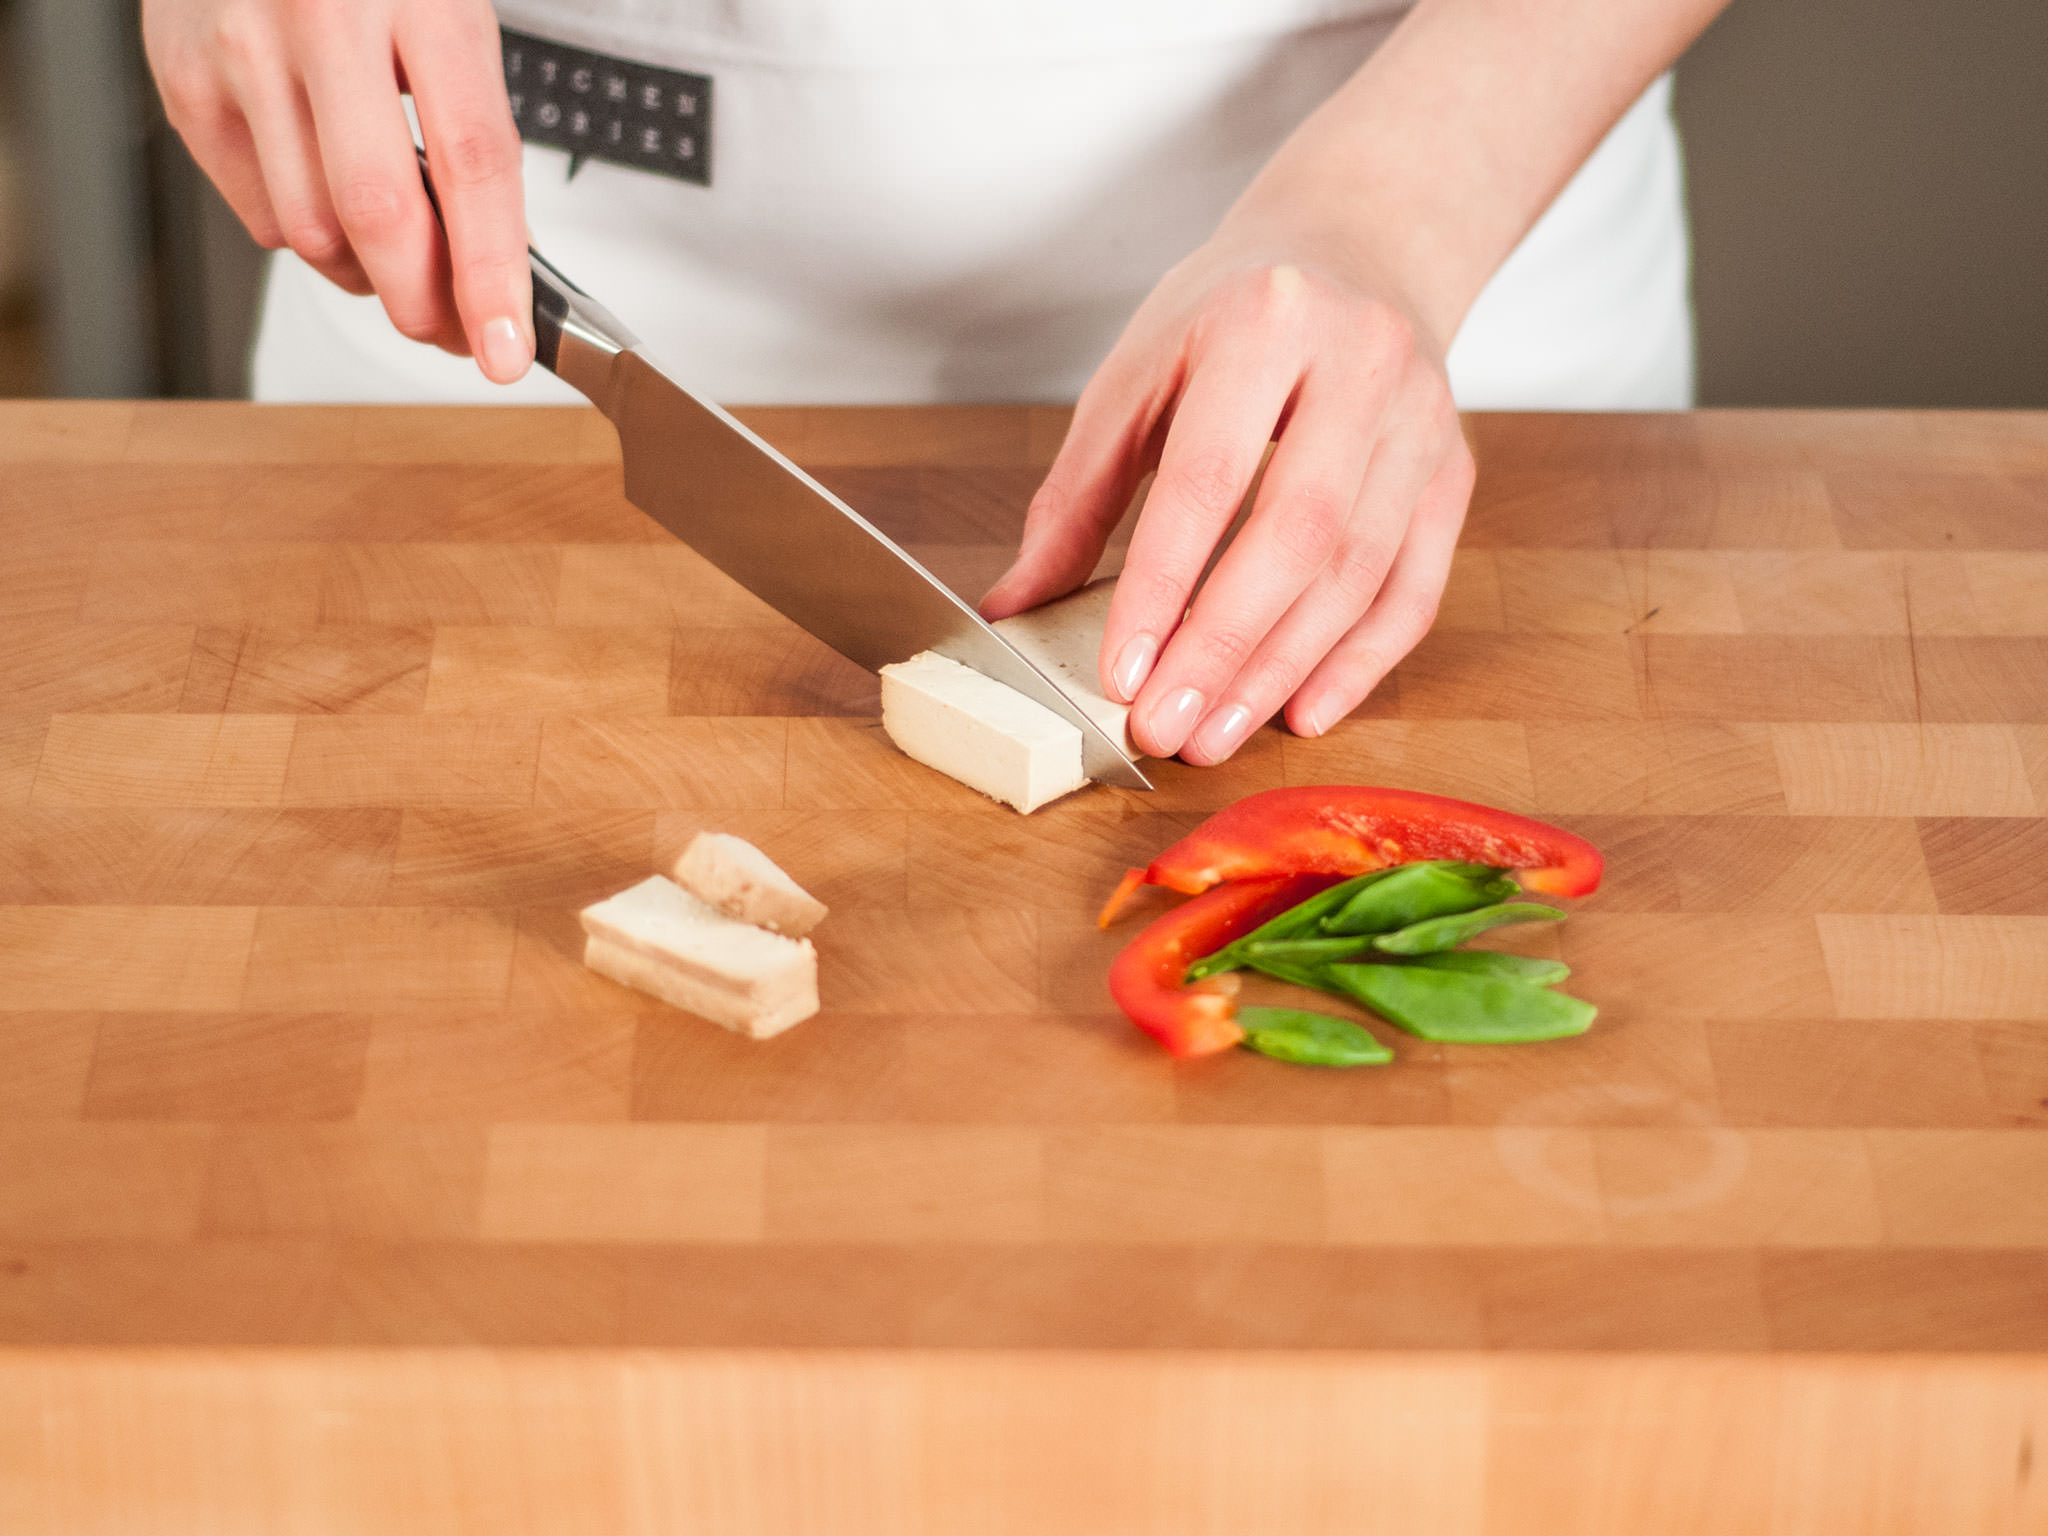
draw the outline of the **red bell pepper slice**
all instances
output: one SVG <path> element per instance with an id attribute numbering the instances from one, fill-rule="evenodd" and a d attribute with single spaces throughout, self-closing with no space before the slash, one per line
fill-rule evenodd
<path id="1" fill-rule="evenodd" d="M 1241 1042 L 1246 1034 L 1236 1020 L 1235 994 L 1240 980 L 1234 975 L 1218 975 L 1189 986 L 1183 984 L 1186 970 L 1194 962 L 1332 884 L 1327 876 L 1308 875 L 1232 883 L 1198 896 L 1159 917 L 1137 935 L 1110 966 L 1108 988 L 1120 1008 L 1140 1028 L 1158 1040 L 1176 1057 L 1193 1057 L 1225 1050 Z"/>
<path id="2" fill-rule="evenodd" d="M 1597 849 L 1573 833 L 1512 813 L 1447 797 L 1393 788 L 1343 785 L 1292 787 L 1251 795 L 1215 814 L 1141 870 L 1129 871 L 1098 919 L 1106 928 L 1140 884 L 1152 884 L 1188 894 L 1202 893 L 1221 882 L 1270 879 L 1303 872 L 1346 877 L 1398 863 L 1446 858 L 1514 869 L 1525 889 L 1573 898 L 1597 889 L 1604 864 Z"/>

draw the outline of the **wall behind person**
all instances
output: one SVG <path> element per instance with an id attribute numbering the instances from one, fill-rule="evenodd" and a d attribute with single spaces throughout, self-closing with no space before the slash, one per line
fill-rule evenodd
<path id="1" fill-rule="evenodd" d="M 14 85 L 14 18 L 7 0 L 0 0 L 0 313 L 10 313 L 27 302 L 32 287 L 34 260 L 26 153 L 23 143 L 20 94 Z"/>
<path id="2" fill-rule="evenodd" d="M 34 237 L 29 164 L 17 65 L 16 21 L 11 0 L 0 0 L 0 397 L 39 394 L 43 388 L 39 328 L 35 311 L 37 253 Z"/>
<path id="3" fill-rule="evenodd" d="M 1680 64 L 1677 101 L 1687 154 L 1704 404 L 2048 407 L 2048 0 L 1736 0 Z"/>

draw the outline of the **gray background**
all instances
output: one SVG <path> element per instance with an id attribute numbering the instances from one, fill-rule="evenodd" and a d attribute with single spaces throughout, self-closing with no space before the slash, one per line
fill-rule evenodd
<path id="1" fill-rule="evenodd" d="M 2048 0 L 1737 0 L 1679 66 L 1678 109 L 1687 147 L 1704 404 L 2048 407 Z M 94 70 L 139 71 L 137 52 L 116 35 L 134 0 L 0 0 L 0 46 L 14 34 L 10 105 L 31 107 L 24 141 L 39 150 L 46 185 L 97 190 L 58 201 L 59 217 L 37 221 L 47 249 L 68 232 L 87 252 L 68 261 L 50 249 L 45 268 L 67 274 L 70 287 L 45 280 L 40 301 L 0 334 L 23 336 L 31 362 L 0 358 L 0 388 L 31 383 L 50 393 L 240 394 L 258 255 L 161 123 L 146 84 L 110 92 L 86 89 Z M 96 117 L 124 98 L 135 103 L 128 127 L 113 132 Z M 72 74 L 71 84 L 36 89 L 35 59 Z M 89 155 L 127 157 L 110 171 L 83 163 Z M 94 354 L 127 338 L 124 356 Z"/>
<path id="2" fill-rule="evenodd" d="M 1701 335 L 1701 398 L 1706 404 L 2048 406 L 2048 0 L 1736 0 L 1680 64 L 1678 102 L 1687 151 L 1695 246 L 1695 296 Z"/>

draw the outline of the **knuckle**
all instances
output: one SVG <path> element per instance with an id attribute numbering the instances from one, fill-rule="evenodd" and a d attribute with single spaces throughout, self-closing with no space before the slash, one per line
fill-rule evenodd
<path id="1" fill-rule="evenodd" d="M 438 343 L 443 337 L 443 327 L 438 316 L 387 303 L 387 310 L 394 328 L 413 341 L 428 344 Z"/>
<path id="2" fill-rule="evenodd" d="M 1331 557 L 1329 573 L 1338 588 L 1354 601 L 1361 602 L 1376 593 L 1383 583 L 1391 564 L 1391 557 L 1383 547 L 1371 540 L 1361 540 L 1340 546 Z"/>
<path id="3" fill-rule="evenodd" d="M 214 19 L 212 29 L 212 44 L 218 56 L 234 66 L 249 67 L 269 59 L 275 52 L 267 19 L 258 6 L 247 4 L 231 4 L 222 7 Z"/>
<path id="4" fill-rule="evenodd" d="M 1336 672 L 1346 689 L 1360 698 L 1391 671 L 1398 655 L 1376 641 L 1357 641 L 1345 647 L 1337 658 Z"/>
<path id="5" fill-rule="evenodd" d="M 1063 523 L 1072 504 L 1072 497 L 1065 484 L 1049 475 L 1032 496 L 1025 513 L 1025 528 L 1027 533 L 1042 534 Z"/>
<path id="6" fill-rule="evenodd" d="M 1240 625 L 1225 623 L 1212 623 L 1198 627 L 1190 637 L 1197 655 L 1206 668 L 1234 676 L 1252 651 L 1255 638 Z"/>
<path id="7" fill-rule="evenodd" d="M 1424 638 L 1434 620 L 1435 605 L 1433 600 L 1409 598 L 1392 605 L 1380 618 L 1381 641 L 1375 648 L 1375 669 L 1372 675 L 1375 679 L 1392 670 Z"/>
<path id="8" fill-rule="evenodd" d="M 1238 691 L 1249 699 L 1271 701 L 1276 704 L 1292 695 L 1312 670 L 1313 659 L 1292 648 L 1273 648 L 1254 657 L 1242 674 Z"/>
<path id="9" fill-rule="evenodd" d="M 377 285 L 376 292 L 393 327 L 412 340 L 434 344 L 460 332 L 446 306 L 431 285 L 410 276 L 404 281 L 384 281 Z"/>
<path id="10" fill-rule="evenodd" d="M 405 229 L 411 215 L 407 198 L 390 179 L 377 175 L 357 173 L 344 176 L 335 192 L 336 211 L 344 227 L 357 237 L 372 244 L 391 240 Z"/>
<path id="11" fill-rule="evenodd" d="M 1281 508 L 1272 533 L 1284 557 L 1295 566 L 1319 570 L 1330 558 L 1337 545 L 1348 517 L 1348 508 L 1329 486 L 1311 485 L 1296 489 Z"/>
<path id="12" fill-rule="evenodd" d="M 454 249 L 452 279 L 459 302 L 493 306 L 500 303 L 509 281 L 524 272 L 526 265 L 523 250 L 516 261 L 495 251 L 479 251 L 472 240 Z"/>
<path id="13" fill-rule="evenodd" d="M 212 73 L 188 56 L 181 55 L 158 64 L 154 71 L 158 92 L 163 102 L 167 119 L 181 130 L 206 123 L 218 115 L 219 102 Z"/>
<path id="14" fill-rule="evenodd" d="M 1170 633 L 1184 621 L 1193 576 L 1182 581 L 1167 569 L 1149 569 L 1141 573 L 1128 567 L 1118 579 L 1120 592 L 1127 586 L 1136 592 L 1138 600 L 1136 613 L 1156 617 L 1155 622 L 1163 626 L 1162 633 Z"/>
<path id="15" fill-rule="evenodd" d="M 1384 638 L 1385 665 L 1389 669 L 1403 658 L 1423 637 L 1434 622 L 1437 606 L 1437 594 L 1409 593 L 1390 601 L 1379 616 L 1379 628 Z"/>
<path id="16" fill-rule="evenodd" d="M 283 214 L 280 219 L 280 228 L 284 241 L 298 256 L 317 269 L 333 266 L 346 259 L 350 251 L 349 242 L 336 224 L 322 214 L 311 210 L 302 209 Z"/>
<path id="17" fill-rule="evenodd" d="M 1312 297 L 1308 277 L 1299 267 L 1282 263 L 1260 272 L 1253 292 L 1252 301 L 1256 316 L 1263 325 L 1279 330 L 1297 326 L 1305 316 Z"/>
<path id="18" fill-rule="evenodd" d="M 456 188 L 489 187 L 510 179 L 518 173 L 520 162 L 519 142 L 508 119 L 502 124 L 480 120 L 461 123 L 441 141 L 440 150 L 445 169 L 436 166 Z"/>
<path id="19" fill-rule="evenodd" d="M 1192 454 L 1176 465 L 1169 475 L 1161 474 L 1170 495 L 1212 518 L 1227 518 L 1236 511 L 1243 489 L 1236 462 L 1227 452 L 1206 450 Z"/>
<path id="20" fill-rule="evenodd" d="M 254 244 L 264 250 L 273 251 L 286 248 L 290 243 L 284 231 L 276 221 L 252 210 L 241 215 L 245 228 Z"/>
<path id="21" fill-rule="evenodd" d="M 1264 336 L 1298 339 L 1306 325 L 1316 297 L 1313 281 L 1300 267 L 1285 263 L 1250 268 L 1230 276 L 1217 290 L 1207 305 L 1211 325 L 1223 330 L 1245 332 Z"/>

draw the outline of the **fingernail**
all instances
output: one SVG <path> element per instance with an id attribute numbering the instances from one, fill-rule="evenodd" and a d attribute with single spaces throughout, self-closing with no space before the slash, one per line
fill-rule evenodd
<path id="1" fill-rule="evenodd" d="M 1301 715 L 1298 734 L 1306 738 L 1319 737 L 1325 733 L 1326 728 L 1321 706 L 1312 706 L 1304 709 Z"/>
<path id="2" fill-rule="evenodd" d="M 522 331 L 515 320 L 509 317 L 501 317 L 488 322 L 483 328 L 482 337 L 485 369 L 495 382 L 510 384 L 524 375 L 531 363 L 532 356 Z"/>
<path id="3" fill-rule="evenodd" d="M 1139 633 L 1125 643 L 1112 670 L 1112 680 L 1121 701 L 1127 702 L 1135 698 L 1152 671 L 1159 652 L 1159 641 L 1149 633 Z"/>
<path id="4" fill-rule="evenodd" d="M 1250 728 L 1251 714 L 1247 707 L 1240 704 L 1232 706 L 1204 724 L 1194 743 L 1197 752 L 1211 762 L 1219 762 L 1234 752 Z"/>
<path id="5" fill-rule="evenodd" d="M 1158 747 L 1160 756 L 1170 756 L 1178 752 L 1197 722 L 1203 707 L 1202 694 L 1191 688 L 1184 688 L 1174 693 L 1152 711 L 1149 720 L 1150 734 Z"/>

